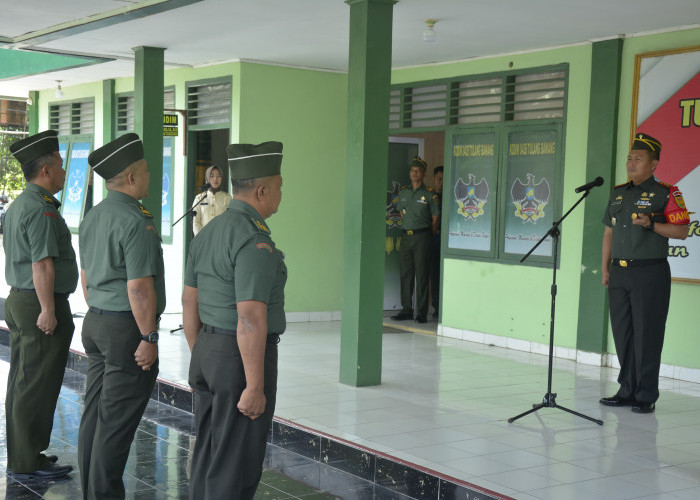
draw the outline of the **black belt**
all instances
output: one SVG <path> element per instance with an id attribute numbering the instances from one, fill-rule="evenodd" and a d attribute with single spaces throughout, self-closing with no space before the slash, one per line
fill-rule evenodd
<path id="1" fill-rule="evenodd" d="M 215 327 L 207 324 L 203 324 L 203 330 L 205 333 L 216 334 L 223 334 L 232 336 L 236 336 L 237 332 L 235 330 L 231 330 Z M 267 344 L 278 344 L 280 341 L 280 335 L 271 333 L 267 335 Z"/>
<path id="2" fill-rule="evenodd" d="M 133 311 L 114 311 L 104 310 L 96 307 L 90 306 L 89 311 L 95 314 L 100 315 L 107 315 L 125 317 L 129 317 L 133 318 Z"/>
<path id="3" fill-rule="evenodd" d="M 430 228 L 420 228 L 422 229 L 404 230 L 404 232 L 409 235 L 419 234 L 425 232 L 430 231 Z"/>
<path id="4" fill-rule="evenodd" d="M 26 289 L 14 287 L 11 287 L 11 291 L 19 292 L 24 293 L 31 293 L 36 294 L 36 290 L 34 289 Z M 65 298 L 67 299 L 69 297 L 70 293 L 64 293 L 54 292 L 54 296 L 56 297 Z"/>
<path id="5" fill-rule="evenodd" d="M 667 260 L 666 258 L 659 258 L 655 259 L 613 259 L 613 265 L 624 268 L 629 267 L 642 267 L 657 264 L 663 262 Z"/>

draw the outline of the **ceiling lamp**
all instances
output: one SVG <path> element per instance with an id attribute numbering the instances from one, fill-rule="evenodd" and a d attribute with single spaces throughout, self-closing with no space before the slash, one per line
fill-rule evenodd
<path id="1" fill-rule="evenodd" d="M 432 43 L 436 41 L 436 33 L 433 26 L 437 23 L 438 19 L 425 19 L 426 27 L 423 33 L 423 38 L 424 42 Z"/>
<path id="2" fill-rule="evenodd" d="M 59 98 L 63 98 L 64 96 L 64 94 L 61 85 L 61 81 L 63 80 L 56 80 L 57 84 L 57 88 L 55 93 L 55 97 Z"/>

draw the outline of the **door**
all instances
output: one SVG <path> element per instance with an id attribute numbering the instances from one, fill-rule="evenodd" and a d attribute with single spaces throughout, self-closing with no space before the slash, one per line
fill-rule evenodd
<path id="1" fill-rule="evenodd" d="M 424 139 L 420 138 L 396 137 L 389 137 L 389 143 L 386 216 L 385 272 L 384 289 L 384 301 L 383 310 L 388 311 L 401 310 L 400 275 L 398 251 L 400 247 L 403 233 L 401 229 L 400 216 L 395 205 L 400 187 L 410 183 L 409 170 L 411 160 L 417 155 L 423 156 Z"/>

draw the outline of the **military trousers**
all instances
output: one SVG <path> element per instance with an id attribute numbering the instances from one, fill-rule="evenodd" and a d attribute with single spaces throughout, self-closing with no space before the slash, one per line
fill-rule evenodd
<path id="1" fill-rule="evenodd" d="M 416 291 L 416 316 L 427 317 L 429 301 L 429 284 L 430 260 L 432 233 L 429 228 L 410 234 L 404 231 L 399 252 L 402 313 L 411 314 L 413 310 L 414 279 Z"/>
<path id="2" fill-rule="evenodd" d="M 659 396 L 658 383 L 666 320 L 669 306 L 671 280 L 669 264 L 666 260 L 643 267 L 620 267 L 616 265 L 611 266 L 608 286 L 610 317 L 618 359 L 621 367 L 618 379 L 620 388 L 617 394 L 624 399 L 632 399 L 645 403 L 655 403 Z"/>
<path id="3" fill-rule="evenodd" d="M 272 424 L 276 399 L 278 350 L 276 343 L 268 342 L 266 346 L 264 365 L 264 391 L 266 398 L 265 412 L 258 419 L 252 420 L 238 411 L 237 404 L 246 385 L 243 363 L 235 335 L 220 334 L 201 331 L 193 348 L 189 374 L 189 383 L 195 392 L 195 417 L 196 439 L 193 456 L 190 483 L 190 500 L 253 499 L 261 477 L 268 434 Z"/>
<path id="4" fill-rule="evenodd" d="M 83 322 L 82 339 L 88 358 L 88 367 L 84 409 L 80 424 L 78 443 L 78 460 L 84 499 L 95 500 L 122 499 L 126 496 L 122 477 L 134 436 L 152 392 L 158 372 L 158 360 L 148 372 L 137 366 L 134 354 L 141 341 L 139 329 L 133 317 L 100 315 L 88 311 Z"/>
<path id="5" fill-rule="evenodd" d="M 42 307 L 35 293 L 18 291 L 12 288 L 5 304 L 5 318 L 10 331 L 10 366 L 5 403 L 8 467 L 17 473 L 27 473 L 46 467 L 50 463 L 42 452 L 48 448 L 58 396 L 60 391 L 74 329 L 74 324 L 67 295 L 54 295 L 57 325 L 52 335 L 47 335 L 35 325 Z"/>

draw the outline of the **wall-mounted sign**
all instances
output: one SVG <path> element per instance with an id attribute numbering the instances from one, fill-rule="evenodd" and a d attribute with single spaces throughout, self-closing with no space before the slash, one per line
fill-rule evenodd
<path id="1" fill-rule="evenodd" d="M 163 116 L 163 136 L 168 137 L 174 137 L 178 136 L 178 125 L 179 115 L 169 115 L 167 114 Z"/>

